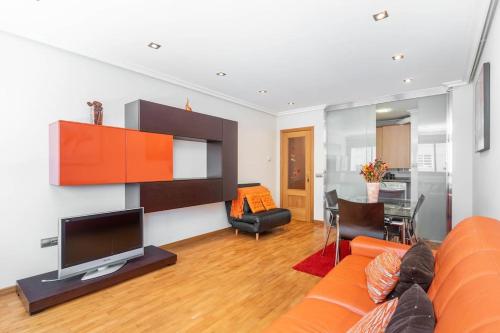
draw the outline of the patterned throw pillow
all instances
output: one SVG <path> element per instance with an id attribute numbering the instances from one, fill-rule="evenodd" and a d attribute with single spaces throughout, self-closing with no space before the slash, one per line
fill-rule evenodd
<path id="1" fill-rule="evenodd" d="M 390 321 L 392 316 L 396 309 L 398 303 L 398 299 L 396 298 L 386 302 L 378 306 L 364 316 L 352 327 L 351 327 L 347 333 L 383 333 Z"/>
<path id="2" fill-rule="evenodd" d="M 387 251 L 377 256 L 369 263 L 365 269 L 367 283 L 368 293 L 371 299 L 376 303 L 383 302 L 388 294 L 393 290 L 398 281 L 399 277 L 401 261 L 397 254 L 392 251 Z"/>
<path id="3" fill-rule="evenodd" d="M 262 204 L 263 204 L 266 210 L 269 210 L 277 208 L 277 207 L 270 193 L 266 193 L 261 195 Z"/>
<path id="4" fill-rule="evenodd" d="M 249 205 L 252 212 L 252 213 L 256 213 L 261 212 L 266 210 L 262 202 L 260 194 L 247 194 L 246 197 L 247 200 Z"/>

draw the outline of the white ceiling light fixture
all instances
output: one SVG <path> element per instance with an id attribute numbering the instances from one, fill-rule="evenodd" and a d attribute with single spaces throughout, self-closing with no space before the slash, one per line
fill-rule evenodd
<path id="1" fill-rule="evenodd" d="M 413 79 L 414 78 L 407 78 L 403 80 L 403 83 L 408 84 L 412 83 Z"/>
<path id="2" fill-rule="evenodd" d="M 269 92 L 266 90 L 259 90 L 258 93 L 261 94 L 266 94 Z"/>
<path id="3" fill-rule="evenodd" d="M 379 113 L 387 113 L 392 111 L 392 109 L 390 108 L 380 108 L 382 109 L 377 109 L 376 112 Z"/>
<path id="4" fill-rule="evenodd" d="M 373 17 L 375 21 L 379 21 L 384 19 L 388 17 L 389 15 L 387 11 L 388 10 L 384 10 L 384 11 L 373 15 Z"/>
<path id="5" fill-rule="evenodd" d="M 151 41 L 148 45 L 148 47 L 149 47 L 156 50 L 162 47 L 160 46 L 162 45 L 152 42 Z"/>
<path id="6" fill-rule="evenodd" d="M 288 105 L 293 106 L 291 105 L 295 105 L 295 102 L 288 102 Z"/>
<path id="7" fill-rule="evenodd" d="M 393 54 L 392 59 L 395 61 L 399 61 L 404 59 L 405 58 L 405 54 L 401 53 L 399 53 L 394 55 Z"/>
<path id="8" fill-rule="evenodd" d="M 227 75 L 227 73 L 223 72 L 217 72 L 216 75 L 219 76 L 223 77 Z"/>

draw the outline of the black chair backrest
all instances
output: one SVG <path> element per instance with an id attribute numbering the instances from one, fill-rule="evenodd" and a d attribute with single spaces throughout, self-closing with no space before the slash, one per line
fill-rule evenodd
<path id="1" fill-rule="evenodd" d="M 425 196 L 422 194 L 421 194 L 418 200 L 412 215 L 410 222 L 410 226 L 412 229 L 414 233 L 415 230 L 415 222 L 416 216 L 422 205 L 425 200 Z"/>
<path id="2" fill-rule="evenodd" d="M 334 207 L 337 205 L 338 199 L 338 198 L 336 190 L 333 190 L 325 193 L 325 198 L 327 207 Z"/>
<path id="3" fill-rule="evenodd" d="M 392 190 L 380 189 L 379 193 L 379 197 L 381 198 L 390 199 L 404 199 L 405 197 L 405 190 Z"/>
<path id="4" fill-rule="evenodd" d="M 353 225 L 363 227 L 377 227 L 384 228 L 384 203 L 361 203 L 353 202 L 341 199 L 338 199 L 338 202 L 341 228 L 347 225 Z"/>
<path id="5" fill-rule="evenodd" d="M 262 185 L 259 183 L 247 183 L 245 184 L 238 184 L 238 188 L 250 187 Z"/>

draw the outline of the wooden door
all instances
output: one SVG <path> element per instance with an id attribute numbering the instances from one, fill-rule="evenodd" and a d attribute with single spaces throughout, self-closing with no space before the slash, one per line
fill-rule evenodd
<path id="1" fill-rule="evenodd" d="M 313 142 L 314 127 L 303 128 L 284 130 L 281 131 L 281 193 L 281 207 L 289 209 L 291 211 L 293 219 L 303 221 L 311 221 L 313 217 Z"/>

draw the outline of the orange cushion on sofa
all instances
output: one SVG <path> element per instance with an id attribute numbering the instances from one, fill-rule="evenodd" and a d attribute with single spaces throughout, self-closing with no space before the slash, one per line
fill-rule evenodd
<path id="1" fill-rule="evenodd" d="M 261 197 L 262 204 L 263 204 L 266 210 L 269 210 L 277 208 L 277 207 L 270 193 L 265 193 L 267 194 L 262 194 Z"/>
<path id="2" fill-rule="evenodd" d="M 395 252 L 391 251 L 387 251 L 377 256 L 369 263 L 365 269 L 367 283 L 368 293 L 370 297 L 375 303 L 379 303 L 385 300 L 387 295 L 394 289 L 399 279 L 401 260 Z"/>
<path id="3" fill-rule="evenodd" d="M 260 194 L 247 194 L 246 197 L 248 203 L 251 211 L 253 212 L 251 213 L 256 213 L 261 212 L 266 210 L 262 202 Z"/>
<path id="4" fill-rule="evenodd" d="M 352 327 L 346 333 L 383 333 L 388 325 L 396 309 L 398 303 L 398 299 L 396 298 L 386 302 L 378 306 L 363 317 Z"/>

